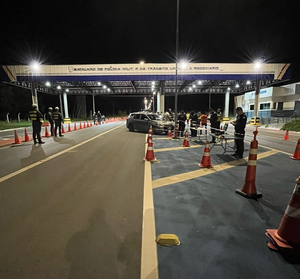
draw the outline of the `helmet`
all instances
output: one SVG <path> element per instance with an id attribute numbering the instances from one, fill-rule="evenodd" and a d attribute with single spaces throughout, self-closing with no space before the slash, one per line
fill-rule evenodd
<path id="1" fill-rule="evenodd" d="M 53 108 L 57 111 L 59 110 L 59 107 L 57 107 Z"/>
<path id="2" fill-rule="evenodd" d="M 52 107 L 48 107 L 48 110 L 53 110 Z"/>
<path id="3" fill-rule="evenodd" d="M 32 106 L 32 108 L 37 108 L 37 104 L 33 103 Z"/>

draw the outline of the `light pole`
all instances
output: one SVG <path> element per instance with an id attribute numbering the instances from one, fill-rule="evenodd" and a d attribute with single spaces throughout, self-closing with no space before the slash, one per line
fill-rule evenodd
<path id="1" fill-rule="evenodd" d="M 153 92 L 153 111 L 155 114 L 155 98 L 156 92 Z"/>
<path id="2" fill-rule="evenodd" d="M 176 66 L 175 83 L 175 110 L 174 108 L 175 114 L 175 126 L 177 122 L 177 118 L 178 94 L 178 53 L 179 35 L 179 4 L 180 0 L 177 0 L 177 7 L 176 12 L 177 10 L 176 21 L 176 52 L 175 56 L 176 62 Z"/>

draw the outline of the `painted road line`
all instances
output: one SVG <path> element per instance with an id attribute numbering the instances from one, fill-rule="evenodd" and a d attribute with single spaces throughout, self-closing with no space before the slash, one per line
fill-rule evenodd
<path id="1" fill-rule="evenodd" d="M 186 147 L 177 147 L 165 148 L 155 149 L 155 152 L 163 152 L 168 151 L 181 150 L 185 150 L 183 149 L 188 150 L 190 148 L 198 148 L 202 147 L 203 149 L 203 146 L 197 145 L 192 145 L 194 146 Z"/>
<path id="2" fill-rule="evenodd" d="M 102 133 L 92 138 L 78 144 L 72 147 L 66 149 L 62 151 L 52 155 L 48 157 L 21 169 L 19 169 L 19 170 L 7 175 L 0 178 L 0 183 L 13 177 L 26 171 L 42 164 L 55 158 L 79 147 L 85 144 L 110 132 L 123 126 L 124 125 L 120 125 L 112 129 Z"/>
<path id="3" fill-rule="evenodd" d="M 151 163 L 145 160 L 144 177 L 144 186 L 143 209 L 142 237 L 141 254 L 141 279 L 158 279 L 158 270 L 157 249 L 155 240 L 156 236 L 155 219 L 154 212 L 153 191 L 152 184 Z M 147 143 L 145 146 L 145 155 L 147 151 Z"/>
<path id="4" fill-rule="evenodd" d="M 193 171 L 186 173 L 179 174 L 163 178 L 152 181 L 152 183 L 153 189 L 185 181 L 203 176 L 214 173 L 215 172 L 219 172 L 239 165 L 244 164 L 248 161 L 248 157 L 245 157 L 245 158 L 224 163 L 219 165 L 215 165 L 214 168 L 209 168 L 211 169 L 204 168 L 199 170 Z M 273 155 L 278 153 L 278 151 L 276 150 L 271 150 L 258 154 L 257 156 L 257 160 Z"/>

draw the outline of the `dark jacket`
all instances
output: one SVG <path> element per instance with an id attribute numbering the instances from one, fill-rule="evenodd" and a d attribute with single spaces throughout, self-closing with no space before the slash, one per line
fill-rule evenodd
<path id="1" fill-rule="evenodd" d="M 247 120 L 247 116 L 243 113 L 244 114 L 238 115 L 237 116 L 235 123 L 235 132 L 241 134 L 245 135 L 245 129 Z"/>
<path id="2" fill-rule="evenodd" d="M 29 117 L 32 122 L 43 122 L 43 114 L 42 116 L 41 112 L 36 109 L 31 109 L 33 110 L 29 111 Z"/>
<path id="3" fill-rule="evenodd" d="M 212 128 L 218 128 L 219 126 L 219 122 L 217 120 L 218 117 L 216 112 L 214 112 L 210 117 L 210 123 Z"/>
<path id="4" fill-rule="evenodd" d="M 46 119 L 51 123 L 53 123 L 53 119 L 52 112 L 50 111 L 48 111 L 46 115 Z"/>
<path id="5" fill-rule="evenodd" d="M 186 119 L 186 114 L 184 113 L 180 113 L 178 116 L 178 121 L 185 122 L 187 118 Z"/>
<path id="6" fill-rule="evenodd" d="M 63 119 L 61 113 L 57 111 L 55 111 L 54 113 L 53 111 L 52 117 L 53 115 L 53 119 L 56 123 L 60 122 L 63 122 Z"/>

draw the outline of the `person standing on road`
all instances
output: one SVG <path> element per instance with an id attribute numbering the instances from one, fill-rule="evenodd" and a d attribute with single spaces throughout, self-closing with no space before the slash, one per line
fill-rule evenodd
<path id="1" fill-rule="evenodd" d="M 230 122 L 235 128 L 235 141 L 236 151 L 232 156 L 236 158 L 243 158 L 244 149 L 244 145 L 245 129 L 247 120 L 247 116 L 243 113 L 243 109 L 241 107 L 237 107 L 236 110 L 237 116 L 235 121 L 231 122 Z"/>
<path id="2" fill-rule="evenodd" d="M 219 132 L 219 124 L 217 120 L 217 113 L 212 109 L 211 108 L 210 114 L 210 118 L 211 132 L 212 134 L 217 135 Z M 214 136 L 212 136 L 212 141 L 209 143 L 215 143 L 216 141 L 216 137 Z"/>
<path id="3" fill-rule="evenodd" d="M 62 137 L 63 137 L 61 130 L 61 126 L 64 121 L 60 112 L 59 113 L 59 108 L 57 107 L 55 107 L 53 114 L 52 114 L 54 122 L 55 122 L 55 137 L 57 137 L 57 128 L 59 131 L 59 136 Z"/>
<path id="4" fill-rule="evenodd" d="M 34 144 L 43 144 L 46 143 L 41 140 L 41 128 L 43 120 L 43 116 L 39 110 L 38 111 L 37 106 L 36 104 L 32 104 L 32 108 L 29 112 L 29 117 L 32 122 L 33 133 L 32 133 Z M 37 141 L 38 139 L 38 143 Z"/>
<path id="5" fill-rule="evenodd" d="M 220 129 L 220 125 L 222 121 L 223 117 L 222 118 L 222 113 L 220 108 L 218 108 L 217 113 L 217 119 L 218 125 L 217 129 Z"/>
<path id="6" fill-rule="evenodd" d="M 183 137 L 184 129 L 185 127 L 186 115 L 183 110 L 182 110 L 178 116 L 179 128 L 180 136 Z"/>
<path id="7" fill-rule="evenodd" d="M 205 112 L 202 112 L 204 113 L 200 116 L 201 122 L 202 129 L 203 128 L 207 129 L 207 117 L 207 116 Z M 202 130 L 200 130 L 200 134 L 202 134 Z M 207 130 L 206 130 L 205 130 L 205 134 L 207 134 Z"/>
<path id="8" fill-rule="evenodd" d="M 97 113 L 98 124 L 100 125 L 102 120 L 102 116 L 99 110 Z"/>
<path id="9" fill-rule="evenodd" d="M 46 119 L 49 121 L 50 125 L 51 136 L 55 135 L 54 134 L 54 122 L 52 114 L 53 110 L 51 106 L 50 108 L 49 106 L 48 111 L 46 115 Z"/>

